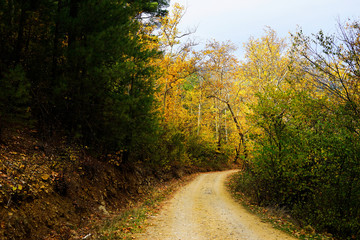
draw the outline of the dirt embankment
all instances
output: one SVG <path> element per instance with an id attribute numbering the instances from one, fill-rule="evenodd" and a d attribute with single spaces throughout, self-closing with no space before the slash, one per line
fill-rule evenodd
<path id="1" fill-rule="evenodd" d="M 145 232 L 134 236 L 137 239 L 146 239 L 150 240 L 159 239 L 172 239 L 176 240 L 199 239 L 236 239 L 259 240 L 286 240 L 295 239 L 280 231 L 274 229 L 267 223 L 262 222 L 259 218 L 247 212 L 242 206 L 235 202 L 227 191 L 224 184 L 227 177 L 236 171 L 232 170 L 230 171 L 209 173 L 201 174 L 192 182 L 179 191 L 164 207 L 159 215 L 153 217 L 148 228 Z"/>
<path id="2" fill-rule="evenodd" d="M 48 239 L 80 239 L 92 232 L 91 226 L 96 224 L 103 219 L 119 212 L 131 203 L 136 202 L 144 198 L 151 187 L 172 178 L 181 177 L 184 173 L 185 169 L 176 169 L 172 171 L 163 171 L 146 168 L 141 164 L 134 164 L 130 166 L 119 166 L 110 161 L 114 158 L 104 159 L 97 159 L 87 154 L 82 148 L 67 144 L 60 140 L 52 142 L 41 143 L 34 132 L 27 130 L 12 131 L 3 133 L 0 145 L 0 239 L 25 239 L 29 240 Z"/>

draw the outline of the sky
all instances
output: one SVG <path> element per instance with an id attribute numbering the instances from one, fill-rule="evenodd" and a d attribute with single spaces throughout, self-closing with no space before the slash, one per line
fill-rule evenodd
<path id="1" fill-rule="evenodd" d="M 264 30 L 267 25 L 276 31 L 279 37 L 289 37 L 289 32 L 295 33 L 300 26 L 305 34 L 317 33 L 320 29 L 329 34 L 335 33 L 338 20 L 342 22 L 350 18 L 351 20 L 360 19 L 360 0 L 171 0 L 171 8 L 175 2 L 179 3 L 186 8 L 186 12 L 180 24 L 180 30 L 184 32 L 188 29 L 197 28 L 196 32 L 192 36 L 202 46 L 209 40 L 214 39 L 221 42 L 229 40 L 235 44 L 239 48 L 236 53 L 241 59 L 244 53 L 243 46 L 248 41 L 250 37 L 259 38 L 264 34 Z"/>

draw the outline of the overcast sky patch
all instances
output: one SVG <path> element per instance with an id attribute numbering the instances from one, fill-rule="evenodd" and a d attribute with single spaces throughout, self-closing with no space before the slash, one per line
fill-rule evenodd
<path id="1" fill-rule="evenodd" d="M 295 33 L 299 25 L 306 34 L 316 33 L 321 29 L 326 33 L 333 33 L 336 31 L 337 19 L 344 21 L 349 18 L 353 20 L 359 19 L 360 0 L 354 0 L 275 0 L 271 1 L 267 0 L 179 0 L 170 2 L 172 6 L 176 1 L 187 8 L 185 15 L 180 25 L 182 32 L 190 28 L 197 27 L 197 32 L 193 35 L 197 40 L 203 44 L 210 39 L 215 39 L 219 41 L 224 41 L 229 40 L 236 44 L 239 48 L 238 53 L 239 56 L 243 55 L 243 44 L 247 42 L 250 36 L 258 38 L 263 35 L 265 27 L 268 26 L 275 30 L 280 37 L 288 37 L 290 32 Z"/>

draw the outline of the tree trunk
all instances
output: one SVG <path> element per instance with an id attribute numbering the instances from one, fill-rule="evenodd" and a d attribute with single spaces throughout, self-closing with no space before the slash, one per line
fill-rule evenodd
<path id="1" fill-rule="evenodd" d="M 225 129 L 225 140 L 227 144 L 228 142 L 228 132 L 227 125 L 226 112 L 226 108 L 225 110 L 225 121 L 224 119 L 225 123 L 225 127 L 224 125 Z"/>
<path id="2" fill-rule="evenodd" d="M 198 106 L 198 114 L 197 129 L 197 136 L 199 136 L 200 132 L 201 115 L 201 98 Z"/>
<path id="3" fill-rule="evenodd" d="M 198 117 L 197 121 L 198 119 L 197 124 L 197 136 L 201 135 L 200 134 L 201 120 L 201 112 L 202 96 L 202 92 L 201 90 L 202 84 L 201 80 L 200 83 L 200 95 L 198 107 Z"/>
<path id="4" fill-rule="evenodd" d="M 57 74 L 57 64 L 59 52 L 58 48 L 59 44 L 59 33 L 60 17 L 60 13 L 62 5 L 62 0 L 59 0 L 58 3 L 56 20 L 55 25 L 55 29 L 53 43 L 53 49 L 52 68 L 52 80 L 53 80 L 52 84 L 54 84 L 56 80 Z"/>
<path id="5" fill-rule="evenodd" d="M 71 0 L 70 3 L 70 7 L 69 14 L 71 18 L 77 18 L 79 9 L 79 0 Z M 71 29 L 68 34 L 68 45 L 70 46 L 75 42 L 76 38 L 76 32 L 74 32 L 74 29 Z"/>
<path id="6" fill-rule="evenodd" d="M 236 151 L 236 155 L 234 161 L 236 162 L 240 155 L 241 148 L 243 148 L 244 158 L 245 156 L 245 162 L 248 156 L 247 149 L 245 141 L 245 137 L 240 125 L 232 109 L 230 104 L 227 101 L 226 103 L 228 108 L 232 116 L 238 131 L 238 134 L 240 138 L 239 147 L 238 145 L 238 150 Z"/>
<path id="7" fill-rule="evenodd" d="M 26 14 L 26 10 L 25 10 L 23 5 L 22 4 L 20 11 L 20 17 L 18 29 L 18 35 L 17 37 L 16 46 L 14 50 L 15 52 L 14 57 L 15 55 L 15 65 L 19 64 L 21 59 L 21 54 L 23 46 L 23 39 L 25 23 Z"/>

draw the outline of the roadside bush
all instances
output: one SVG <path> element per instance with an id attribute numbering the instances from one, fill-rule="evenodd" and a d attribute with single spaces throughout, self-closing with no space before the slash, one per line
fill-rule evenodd
<path id="1" fill-rule="evenodd" d="M 249 117 L 253 122 L 256 118 L 256 126 L 261 130 L 261 134 L 250 136 L 255 146 L 250 168 L 239 177 L 238 188 L 254 202 L 263 206 L 276 206 L 285 207 L 304 226 L 310 225 L 321 231 L 327 231 L 342 239 L 360 239 L 360 207 L 358 203 L 360 196 L 360 160 L 360 138 L 355 129 L 359 129 L 358 119 L 354 119 L 346 107 L 341 105 L 333 106 L 325 99 L 321 100 L 315 100 L 305 94 L 288 91 L 278 91 L 270 89 L 267 93 L 258 96 L 258 104 L 253 107 L 253 115 Z M 331 111 L 327 110 L 331 107 Z"/>

